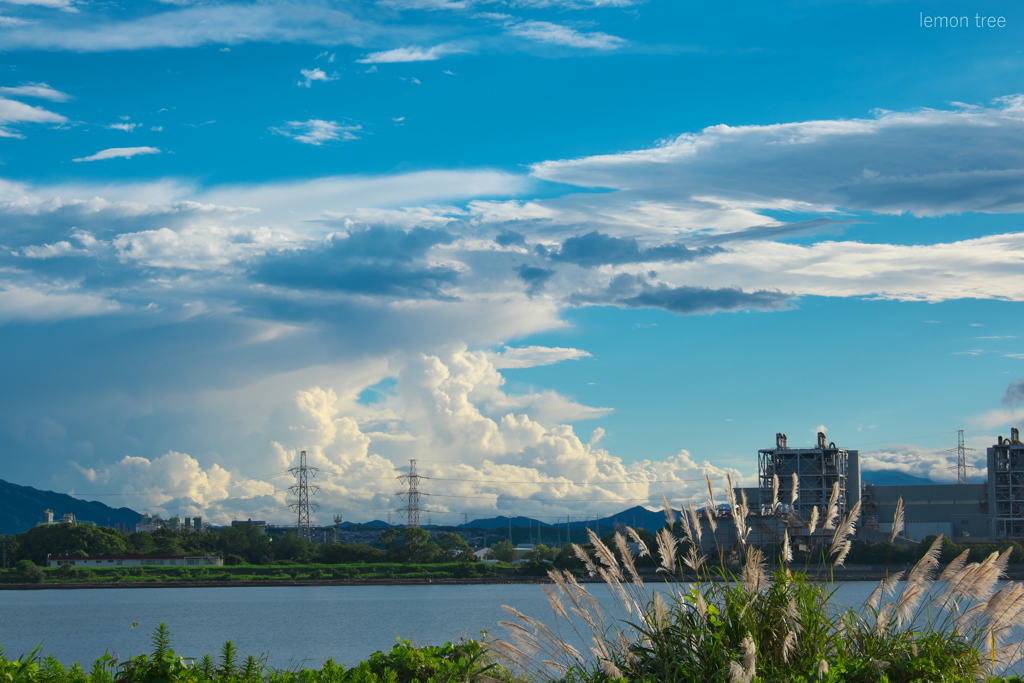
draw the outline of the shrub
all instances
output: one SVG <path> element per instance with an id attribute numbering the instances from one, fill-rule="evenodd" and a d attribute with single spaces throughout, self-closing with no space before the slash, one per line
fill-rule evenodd
<path id="1" fill-rule="evenodd" d="M 556 589 L 546 591 L 558 624 L 554 629 L 509 607 L 516 620 L 502 623 L 509 635 L 507 640 L 492 640 L 488 645 L 531 679 L 602 683 L 622 679 L 636 683 L 705 681 L 711 683 L 768 683 L 824 681 L 897 683 L 982 680 L 1003 673 L 1022 656 L 1022 643 L 1004 643 L 1012 627 L 1024 617 L 1024 584 L 997 585 L 1014 549 L 994 552 L 980 562 L 970 563 L 965 550 L 936 577 L 943 539 L 939 536 L 905 577 L 902 571 L 880 582 L 862 609 L 837 606 L 830 583 L 814 583 L 792 571 L 788 529 L 780 547 L 780 569 L 768 574 L 764 551 L 746 545 L 746 501 L 735 503 L 731 485 L 727 493 L 737 529 L 738 568 L 734 575 L 711 569 L 700 551 L 701 523 L 692 505 L 682 510 L 681 539 L 669 531 L 676 513 L 665 503 L 668 526 L 655 536 L 661 572 L 676 577 L 685 565 L 700 580 L 695 584 L 668 583 L 652 595 L 646 589 L 622 534 L 614 534 L 611 548 L 591 532 L 596 559 L 577 546 L 573 550 L 590 574 L 603 578 L 627 622 L 615 621 L 568 571 L 550 571 Z M 834 565 L 841 565 L 848 554 L 859 502 L 840 520 L 835 512 L 838 487 L 823 518 L 832 538 L 824 554 Z M 583 642 L 594 643 L 594 659 L 584 656 L 557 636 L 568 624 Z M 633 529 L 626 531 L 647 557 L 653 551 Z"/>
<path id="2" fill-rule="evenodd" d="M 16 574 L 22 581 L 30 583 L 39 583 L 45 580 L 45 572 L 42 567 L 37 566 L 30 560 L 20 560 L 15 565 L 14 569 Z"/>

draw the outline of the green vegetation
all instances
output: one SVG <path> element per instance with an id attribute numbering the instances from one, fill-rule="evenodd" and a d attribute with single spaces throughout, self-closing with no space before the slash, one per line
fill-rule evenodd
<path id="1" fill-rule="evenodd" d="M 647 589 L 628 548 L 626 535 L 614 534 L 608 544 L 592 534 L 593 555 L 579 546 L 574 550 L 590 575 L 602 577 L 617 605 L 609 612 L 568 572 L 551 571 L 554 587 L 546 591 L 556 619 L 552 626 L 507 607 L 515 619 L 501 623 L 509 635 L 488 644 L 522 680 L 570 683 L 681 683 L 695 681 L 711 683 L 917 683 L 1021 680 L 1000 678 L 1024 655 L 1024 643 L 1010 640 L 1011 630 L 1024 621 L 1024 584 L 998 583 L 1017 547 L 1010 545 L 972 562 L 972 548 L 963 549 L 939 572 L 945 537 L 935 537 L 913 567 L 882 579 L 864 606 L 841 606 L 834 598 L 835 584 L 810 581 L 794 569 L 788 529 L 778 550 L 779 569 L 769 572 L 765 551 L 747 545 L 747 501 L 736 502 L 729 487 L 730 506 L 735 512 L 738 563 L 734 572 L 724 570 L 700 551 L 702 530 L 697 512 L 690 506 L 682 510 L 679 537 L 671 532 L 677 514 L 665 503 L 668 525 L 657 534 L 654 548 L 630 528 L 627 537 L 640 547 L 640 557 L 659 557 L 659 571 L 676 578 L 685 569 L 700 580 L 694 584 L 667 583 L 652 593 Z M 851 539 L 860 504 L 841 517 L 837 512 L 838 486 L 818 528 L 827 530 L 823 555 L 835 566 L 842 565 L 853 548 Z M 568 633 L 593 648 L 584 655 L 559 635 Z M 820 520 L 816 509 L 808 529 Z"/>
<path id="2" fill-rule="evenodd" d="M 261 659 L 249 656 L 240 662 L 237 651 L 232 641 L 227 641 L 216 659 L 208 654 L 199 659 L 185 658 L 171 649 L 170 635 L 164 624 L 160 624 L 152 637 L 153 651 L 120 662 L 108 653 L 96 660 L 88 672 L 77 663 L 67 668 L 52 657 L 40 657 L 36 651 L 16 660 L 6 659 L 0 649 L 0 681 L 7 683 L 475 683 L 511 681 L 511 677 L 494 663 L 488 663 L 482 645 L 475 641 L 417 648 L 402 640 L 388 652 L 378 652 L 348 670 L 329 659 L 321 668 L 295 671 L 272 669 Z"/>
<path id="3" fill-rule="evenodd" d="M 123 533 L 108 527 L 56 524 L 35 527 L 21 534 L 7 538 L 9 555 L 15 562 L 24 560 L 43 567 L 50 555 L 83 556 L 105 556 L 218 555 L 223 557 L 226 565 L 274 565 L 281 562 L 330 565 L 365 563 L 441 564 L 477 562 L 470 546 L 456 533 L 443 533 L 434 538 L 423 529 L 389 529 L 380 536 L 383 549 L 362 543 L 350 544 L 319 544 L 303 541 L 294 534 L 279 536 L 264 533 L 259 527 L 247 525 L 208 531 L 172 530 L 166 527 L 153 532 Z"/>

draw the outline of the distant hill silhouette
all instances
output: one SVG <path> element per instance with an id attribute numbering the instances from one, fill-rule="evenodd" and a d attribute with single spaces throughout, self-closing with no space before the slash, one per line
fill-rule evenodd
<path id="1" fill-rule="evenodd" d="M 894 470 L 880 470 L 874 471 L 866 470 L 861 472 L 861 478 L 863 483 L 870 483 L 881 486 L 896 485 L 929 485 L 942 483 L 947 484 L 951 482 L 936 482 L 924 477 L 920 477 Z"/>
<path id="2" fill-rule="evenodd" d="M 510 525 L 510 518 L 507 516 L 498 517 L 474 520 L 460 525 L 456 528 L 472 528 L 492 530 L 495 529 L 508 528 Z M 553 525 L 545 523 L 523 516 L 511 517 L 511 525 L 514 528 L 525 528 L 531 526 L 535 528 L 540 524 L 541 527 L 551 528 Z"/>
<path id="3" fill-rule="evenodd" d="M 656 531 L 665 525 L 665 517 L 663 511 L 652 511 L 640 506 L 635 507 L 601 518 L 596 521 L 592 518 L 571 520 L 569 524 L 574 531 L 589 528 L 597 530 L 599 526 L 602 534 L 611 531 L 616 523 L 621 523 L 631 527 Z M 498 517 L 474 520 L 460 525 L 458 528 L 469 529 L 473 528 L 491 530 L 507 529 L 509 525 L 509 516 Z M 538 524 L 543 528 L 548 529 L 565 528 L 565 521 L 558 524 L 545 523 L 523 516 L 517 516 L 511 518 L 511 525 L 514 529 L 523 528 L 537 528 Z"/>
<path id="4" fill-rule="evenodd" d="M 367 522 L 355 523 L 346 521 L 341 523 L 339 526 L 343 528 L 354 527 L 372 527 L 370 528 L 386 527 L 390 526 L 387 522 L 379 520 L 374 520 Z"/>
<path id="5" fill-rule="evenodd" d="M 134 525 L 140 521 L 140 514 L 128 508 L 112 508 L 100 502 L 84 501 L 65 494 L 41 490 L 0 480 L 0 533 L 15 534 L 26 531 L 45 519 L 44 510 L 53 509 L 56 519 L 60 519 L 64 514 L 73 513 L 79 520 L 90 521 L 103 526 L 111 526 L 120 521 L 134 530 Z"/>

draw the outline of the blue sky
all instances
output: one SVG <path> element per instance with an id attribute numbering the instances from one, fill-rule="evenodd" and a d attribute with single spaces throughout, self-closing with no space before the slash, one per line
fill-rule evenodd
<path id="1" fill-rule="evenodd" d="M 704 477 L 751 482 L 757 454 L 781 430 L 799 445 L 823 427 L 838 444 L 863 451 L 866 466 L 947 481 L 958 428 L 980 450 L 1024 419 L 1024 277 L 1024 84 L 1023 13 L 1011 2 L 796 2 L 701 5 L 663 0 L 385 0 L 373 2 L 0 0 L 0 342 L 7 358 L 0 397 L 0 478 L 154 512 L 288 520 L 288 469 L 303 448 L 318 467 L 322 510 L 354 520 L 379 518 L 400 505 L 395 478 L 413 457 L 431 478 L 427 508 L 435 522 L 512 513 L 552 520 L 701 495 Z M 921 15 L 969 16 L 968 28 L 922 28 Z M 1004 28 L 975 27 L 977 14 L 1005 17 Z"/>

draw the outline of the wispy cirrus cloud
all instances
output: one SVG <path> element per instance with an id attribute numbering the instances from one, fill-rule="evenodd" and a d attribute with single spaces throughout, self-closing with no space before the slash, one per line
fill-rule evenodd
<path id="1" fill-rule="evenodd" d="M 13 5 L 30 6 L 37 6 L 58 9 L 69 12 L 78 12 L 75 0 L 0 0 L 0 3 L 4 3 Z"/>
<path id="2" fill-rule="evenodd" d="M 248 4 L 234 3 L 216 4 L 198 3 L 188 6 L 171 8 L 128 20 L 112 18 L 102 13 L 90 14 L 74 21 L 50 22 L 44 25 L 34 23 L 11 27 L 0 36 L 0 49 L 35 49 L 91 52 L 167 48 L 183 48 L 211 44 L 235 45 L 256 41 L 305 43 L 320 42 L 361 46 L 381 38 L 408 33 L 402 29 L 389 29 L 372 21 L 359 19 L 344 11 L 316 5 L 303 5 L 285 0 L 271 0 L 262 3 Z"/>
<path id="3" fill-rule="evenodd" d="M 24 122 L 35 123 L 63 123 L 67 121 L 66 117 L 43 108 L 25 104 L 21 102 L 0 96 L 0 123 L 20 123 Z"/>
<path id="4" fill-rule="evenodd" d="M 601 32 L 586 32 L 577 30 L 568 26 L 545 21 L 529 20 L 507 24 L 506 31 L 510 34 L 540 42 L 556 45 L 579 48 L 601 50 L 616 50 L 626 45 L 628 41 L 620 37 Z"/>
<path id="5" fill-rule="evenodd" d="M 156 147 L 142 146 L 140 147 L 116 148 L 109 148 L 85 157 L 72 159 L 75 162 L 88 162 L 121 158 L 130 158 L 142 155 L 159 154 L 162 150 Z"/>
<path id="6" fill-rule="evenodd" d="M 56 102 L 65 102 L 71 100 L 71 96 L 63 92 L 57 90 L 44 83 L 23 83 L 22 85 L 14 87 L 0 87 L 0 95 L 16 97 L 27 97 L 45 99 Z"/>
<path id="7" fill-rule="evenodd" d="M 467 51 L 465 48 L 448 43 L 445 43 L 427 48 L 416 46 L 403 47 L 390 50 L 371 53 L 355 61 L 358 63 L 367 64 L 417 62 L 438 60 L 447 55 L 463 53 Z"/>
<path id="8" fill-rule="evenodd" d="M 0 97 L 0 137 L 20 138 L 24 137 L 21 133 L 11 129 L 6 124 L 33 123 L 64 123 L 68 120 L 64 116 L 40 107 L 25 104 L 16 100 Z"/>
<path id="9" fill-rule="evenodd" d="M 316 146 L 335 141 L 358 140 L 363 129 L 361 125 L 351 125 L 341 124 L 337 122 L 318 119 L 311 119 L 306 121 L 289 121 L 285 123 L 285 127 L 270 128 L 275 133 L 289 137 L 299 142 Z"/>

